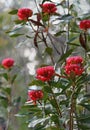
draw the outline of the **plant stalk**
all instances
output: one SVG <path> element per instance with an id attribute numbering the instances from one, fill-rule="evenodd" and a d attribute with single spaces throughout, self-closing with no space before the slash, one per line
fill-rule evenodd
<path id="1" fill-rule="evenodd" d="M 59 107 L 59 105 L 55 97 L 55 95 L 51 87 L 50 83 L 48 83 L 51 90 L 52 95 L 57 107 L 58 108 L 56 108 L 59 116 L 62 117 L 61 111 Z"/>

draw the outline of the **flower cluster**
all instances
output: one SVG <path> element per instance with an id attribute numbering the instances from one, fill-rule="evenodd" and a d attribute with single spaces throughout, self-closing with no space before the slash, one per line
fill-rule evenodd
<path id="1" fill-rule="evenodd" d="M 72 74 L 76 76 L 77 74 L 78 76 L 82 74 L 84 70 L 83 65 L 83 58 L 80 56 L 73 56 L 68 58 L 67 57 L 65 68 L 65 72 L 68 76 L 72 76 Z"/>
<path id="2" fill-rule="evenodd" d="M 31 9 L 27 8 L 20 8 L 19 10 L 18 8 L 18 13 L 17 13 L 19 20 L 23 20 L 28 21 L 28 18 L 32 16 L 33 12 Z"/>
<path id="3" fill-rule="evenodd" d="M 37 69 L 36 71 L 37 75 L 36 78 L 40 80 L 46 82 L 44 81 L 49 81 L 53 76 L 55 73 L 55 71 L 53 67 L 51 66 L 45 66 L 47 67 L 42 67 Z"/>
<path id="4" fill-rule="evenodd" d="M 57 9 L 55 4 L 50 2 L 49 3 L 47 2 L 41 5 L 42 11 L 43 13 L 48 14 L 50 15 L 55 14 Z"/>
<path id="5" fill-rule="evenodd" d="M 41 90 L 28 90 L 28 101 L 33 101 L 36 105 L 36 101 L 42 99 L 43 97 L 43 91 Z"/>
<path id="6" fill-rule="evenodd" d="M 12 58 L 4 58 L 6 59 L 2 60 L 2 64 L 1 62 L 2 66 L 6 69 L 10 69 L 14 64 L 14 59 Z"/>
<path id="7" fill-rule="evenodd" d="M 18 14 L 18 19 L 21 20 L 27 21 L 29 20 L 27 19 L 33 15 L 33 11 L 31 9 L 27 8 L 20 8 L 19 10 L 18 8 L 17 16 Z M 42 12 L 45 14 L 49 14 L 50 15 L 55 14 L 57 9 L 55 4 L 51 2 L 47 3 L 49 2 L 45 2 L 44 4 L 40 5 L 42 9 Z"/>
<path id="8" fill-rule="evenodd" d="M 87 31 L 85 30 L 90 29 L 90 20 L 83 20 L 81 21 L 79 27 L 80 25 L 80 29 Z"/>

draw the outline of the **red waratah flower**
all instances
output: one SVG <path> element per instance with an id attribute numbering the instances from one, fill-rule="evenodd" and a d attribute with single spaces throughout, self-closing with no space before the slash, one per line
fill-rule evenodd
<path id="1" fill-rule="evenodd" d="M 85 30 L 90 29 L 90 20 L 82 20 L 80 23 L 79 27 L 81 28 L 79 29 Z"/>
<path id="2" fill-rule="evenodd" d="M 72 65 L 67 65 L 65 66 L 65 70 L 66 74 L 70 76 L 70 75 L 75 74 L 73 75 L 78 75 L 78 76 L 82 74 L 84 70 L 83 67 L 82 67 L 77 64 L 70 64 Z"/>
<path id="3" fill-rule="evenodd" d="M 2 66 L 7 69 L 11 68 L 14 64 L 14 59 L 12 58 L 7 58 L 2 61 Z"/>
<path id="4" fill-rule="evenodd" d="M 80 56 L 74 56 L 67 58 L 66 63 L 66 64 L 70 64 L 68 65 L 73 64 L 82 64 L 83 62 L 83 58 Z"/>
<path id="5" fill-rule="evenodd" d="M 82 74 L 84 70 L 83 65 L 82 67 L 83 62 L 83 58 L 80 56 L 73 56 L 68 58 L 67 57 L 65 68 L 64 66 L 65 70 L 65 73 L 70 76 L 70 75 L 74 74 L 72 75 L 78 75 L 78 76 Z"/>
<path id="6" fill-rule="evenodd" d="M 48 81 L 52 78 L 55 73 L 55 71 L 53 67 L 51 66 L 45 66 L 47 67 L 42 67 L 37 69 L 36 71 L 37 75 L 36 78 L 42 81 Z"/>
<path id="7" fill-rule="evenodd" d="M 41 5 L 42 11 L 43 13 L 50 14 L 55 14 L 57 9 L 55 4 L 50 2 L 48 3 L 48 2 Z"/>
<path id="8" fill-rule="evenodd" d="M 17 13 L 19 20 L 23 20 L 28 21 L 28 18 L 32 16 L 33 12 L 31 9 L 27 8 L 20 8 L 19 10 L 18 8 L 18 13 Z"/>
<path id="9" fill-rule="evenodd" d="M 28 100 L 36 101 L 42 99 L 43 97 L 43 91 L 41 90 L 28 90 Z"/>

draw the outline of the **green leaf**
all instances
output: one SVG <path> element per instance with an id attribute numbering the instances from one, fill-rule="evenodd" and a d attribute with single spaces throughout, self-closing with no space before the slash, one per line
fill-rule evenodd
<path id="1" fill-rule="evenodd" d="M 14 20 L 15 24 L 19 24 L 23 25 L 26 24 L 26 21 L 22 20 L 15 20 L 15 22 Z"/>
<path id="2" fill-rule="evenodd" d="M 54 126 L 52 126 L 46 129 L 47 130 L 65 130 L 61 128 L 60 129 Z"/>
<path id="3" fill-rule="evenodd" d="M 5 87 L 7 88 L 2 88 L 3 92 L 7 93 L 9 96 L 11 93 L 11 88 L 9 87 Z"/>
<path id="4" fill-rule="evenodd" d="M 90 103 L 86 104 L 88 103 L 80 103 L 79 105 L 83 106 L 85 108 L 89 111 L 90 111 Z"/>
<path id="5" fill-rule="evenodd" d="M 12 79 L 11 81 L 12 85 L 17 77 L 17 74 L 15 74 Z"/>
<path id="6" fill-rule="evenodd" d="M 5 99 L 6 100 L 7 99 L 6 95 L 5 95 L 1 93 L 0 94 L 0 99 Z"/>
<path id="7" fill-rule="evenodd" d="M 78 36 L 73 37 L 69 39 L 68 43 L 71 43 L 72 42 L 78 38 L 79 38 L 79 34 Z"/>
<path id="8" fill-rule="evenodd" d="M 18 11 L 19 10 L 15 9 L 11 11 L 10 10 L 9 14 L 14 15 L 16 15 Z"/>
<path id="9" fill-rule="evenodd" d="M 61 57 L 58 61 L 58 62 L 65 61 L 65 59 L 69 56 L 70 56 L 73 51 L 73 49 L 71 49 L 68 51 L 63 55 Z"/>
<path id="10" fill-rule="evenodd" d="M 10 34 L 10 37 L 14 37 L 12 38 L 17 37 L 25 34 L 20 34 L 16 33 L 18 34 Z"/>
<path id="11" fill-rule="evenodd" d="M 41 86 L 47 85 L 45 83 L 39 80 L 34 80 L 28 85 L 30 86 L 34 85 Z"/>
<path id="12" fill-rule="evenodd" d="M 21 28 L 22 30 L 22 26 L 16 28 L 15 29 L 6 31 L 6 33 L 12 34 L 18 32 Z"/>
<path id="13" fill-rule="evenodd" d="M 13 105 L 15 106 L 19 106 L 19 105 L 21 101 L 21 97 L 20 96 L 18 97 L 17 98 L 13 100 Z"/>
<path id="14" fill-rule="evenodd" d="M 36 112 L 41 112 L 42 110 L 41 109 L 36 106 L 38 105 L 28 105 L 30 104 L 22 106 L 21 111 L 24 111 L 22 112 L 30 110 L 28 111 L 33 112 L 35 113 Z"/>
<path id="15" fill-rule="evenodd" d="M 90 123 L 90 116 L 88 115 L 82 115 L 80 118 L 79 116 L 77 120 L 83 123 Z"/>
<path id="16" fill-rule="evenodd" d="M 79 17 L 79 20 L 81 17 L 82 21 L 84 19 L 90 19 L 90 13 L 89 12 L 87 13 L 83 13 L 82 16 Z"/>
<path id="17" fill-rule="evenodd" d="M 64 100 L 60 101 L 60 105 L 66 105 L 66 107 L 69 103 L 69 100 L 67 99 L 68 100 Z"/>
<path id="18" fill-rule="evenodd" d="M 51 88 L 50 90 L 49 86 L 44 86 L 44 91 L 48 93 L 51 93 Z"/>
<path id="19" fill-rule="evenodd" d="M 90 74 L 86 76 L 85 75 L 83 82 L 86 83 L 90 81 Z"/>
<path id="20" fill-rule="evenodd" d="M 53 48 L 47 47 L 45 50 L 46 53 L 50 55 L 52 55 L 53 50 L 51 49 Z"/>
<path id="21" fill-rule="evenodd" d="M 50 117 L 45 117 L 47 118 L 41 118 L 31 121 L 28 126 L 30 128 L 34 128 L 38 126 L 38 125 L 42 123 L 43 124 L 48 124 Z"/>
<path id="22" fill-rule="evenodd" d="M 26 35 L 27 38 L 31 39 L 33 37 Z"/>
<path id="23" fill-rule="evenodd" d="M 42 4 L 47 1 L 47 0 L 43 0 L 42 3 Z M 51 0 L 48 0 L 49 1 L 51 2 Z"/>
<path id="24" fill-rule="evenodd" d="M 57 104 L 55 100 L 53 99 L 51 99 L 49 100 L 52 106 L 57 109 Z"/>
<path id="25" fill-rule="evenodd" d="M 65 20 L 63 21 L 69 20 L 69 21 L 74 17 L 69 14 L 66 15 L 64 15 L 57 19 L 61 20 Z"/>
<path id="26" fill-rule="evenodd" d="M 84 97 L 89 98 L 90 98 L 90 94 L 88 93 L 84 95 Z"/>
<path id="27" fill-rule="evenodd" d="M 50 81 L 49 84 L 50 82 L 50 86 L 57 88 L 62 88 L 62 89 L 66 87 L 60 82 L 62 81 L 55 82 L 57 81 Z"/>
<path id="28" fill-rule="evenodd" d="M 90 129 L 89 125 L 88 127 L 86 123 L 86 125 L 82 124 L 80 124 L 82 125 L 78 124 L 79 128 L 81 128 L 81 130 L 90 130 Z"/>
<path id="29" fill-rule="evenodd" d="M 1 106 L 2 106 L 6 109 L 8 106 L 8 99 L 7 98 L 5 99 L 0 100 L 0 102 Z"/>
<path id="30" fill-rule="evenodd" d="M 43 22 L 47 22 L 49 19 L 49 15 L 47 13 L 46 15 L 42 15 L 42 18 Z"/>
<path id="31" fill-rule="evenodd" d="M 55 36 L 60 36 L 61 34 L 67 32 L 65 31 L 60 31 L 56 33 Z"/>
<path id="32" fill-rule="evenodd" d="M 56 122 L 54 123 L 57 124 L 59 126 L 60 125 L 58 116 L 55 114 L 54 113 L 51 117 L 52 122 Z"/>
<path id="33" fill-rule="evenodd" d="M 3 73 L 2 75 L 4 78 L 5 79 L 8 81 L 8 74 L 7 73 Z"/>

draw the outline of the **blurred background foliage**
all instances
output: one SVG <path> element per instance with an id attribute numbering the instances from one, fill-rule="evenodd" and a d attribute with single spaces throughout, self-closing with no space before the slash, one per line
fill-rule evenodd
<path id="1" fill-rule="evenodd" d="M 35 73 L 35 67 L 41 63 L 41 62 L 45 63 L 47 61 L 48 65 L 50 62 L 51 61 L 46 58 L 47 59 L 41 59 L 40 53 L 37 54 L 37 49 L 34 49 L 33 42 L 31 39 L 28 39 L 24 36 L 22 36 L 15 38 L 10 37 L 6 32 L 15 27 L 14 22 L 12 22 L 16 19 L 16 15 L 12 17 L 8 12 L 12 10 L 13 9 L 17 9 L 21 7 L 29 7 L 35 6 L 34 3 L 35 5 L 34 1 L 30 0 L 14 0 L 8 1 L 10 0 L 4 1 L 5 0 L 0 0 L 0 63 L 4 58 L 9 57 L 10 57 L 14 58 L 19 67 L 15 67 L 13 73 L 19 75 L 15 81 L 13 89 L 13 95 L 15 99 L 16 97 L 17 102 L 21 104 L 18 105 L 20 106 L 25 103 L 25 102 L 27 99 L 27 95 L 28 83 L 32 80 Z M 72 0 L 70 1 L 71 5 L 70 8 L 71 12 L 70 12 L 74 17 L 78 17 L 78 20 L 85 19 L 90 19 L 90 0 L 84 1 L 86 0 Z M 13 116 L 11 116 L 11 119 L 10 126 L 9 130 L 28 130 L 26 119 L 28 120 L 28 117 L 27 117 L 19 118 L 14 116 L 18 111 L 17 109 L 16 112 L 14 107 L 13 112 Z M 0 127 L 5 125 L 5 121 L 7 117 L 6 106 L 5 100 L 0 100 Z M 58 29 L 63 29 L 63 26 L 65 25 L 61 25 L 57 28 L 54 27 L 56 27 L 56 23 L 54 26 L 52 24 L 51 28 L 51 32 L 54 33 L 55 33 L 53 30 L 57 31 L 57 39 L 54 39 L 55 43 L 56 41 L 59 43 L 61 39 L 60 38 L 60 34 Z M 23 29 L 22 27 L 20 30 L 21 33 L 26 33 L 26 35 L 30 35 L 30 31 L 29 33 L 27 28 Z M 3 87 L 2 84 L 4 81 L 4 87 L 7 86 L 7 82 L 2 79 L 0 79 L 0 87 Z M 77 25 L 72 21 L 70 26 L 74 27 L 73 28 L 73 30 L 77 29 Z M 60 0 L 62 1 L 56 0 L 58 1 L 54 0 L 53 1 L 58 3 L 61 2 L 65 3 L 65 0 Z M 76 33 L 71 33 L 70 37 L 77 37 L 79 36 L 74 34 Z M 64 9 L 66 9 L 66 5 L 64 8 L 64 4 L 63 3 L 63 8 L 61 8 L 61 12 L 63 12 Z M 76 40 L 75 38 L 74 43 L 77 43 L 77 39 Z M 30 56 L 32 52 L 34 56 L 30 57 Z M 3 129 L 0 129 L 1 130 L 4 130 L 4 126 Z M 41 0 L 37 1 L 40 2 Z M 59 44 L 56 45 L 59 46 Z M 57 59 L 57 54 L 56 57 Z M 4 108 L 3 106 L 4 104 Z"/>

